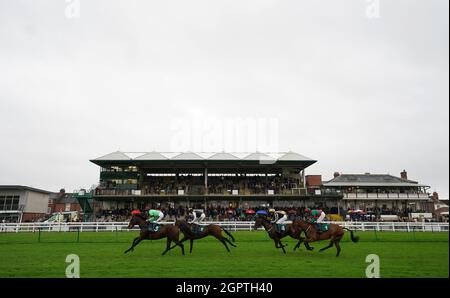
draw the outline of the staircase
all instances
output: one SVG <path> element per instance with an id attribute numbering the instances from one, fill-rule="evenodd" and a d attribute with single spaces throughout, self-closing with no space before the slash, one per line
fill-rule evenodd
<path id="1" fill-rule="evenodd" d="M 94 199 L 93 196 L 93 191 L 80 190 L 75 192 L 74 191 L 74 195 L 81 207 L 83 211 L 83 222 L 91 221 L 95 220 L 93 204 Z"/>

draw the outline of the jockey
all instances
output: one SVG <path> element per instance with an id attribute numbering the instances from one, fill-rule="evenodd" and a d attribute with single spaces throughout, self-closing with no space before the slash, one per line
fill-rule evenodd
<path id="1" fill-rule="evenodd" d="M 164 214 L 163 212 L 159 210 L 152 209 L 148 211 L 149 217 L 148 221 L 150 221 L 152 223 L 158 223 L 164 218 Z"/>
<path id="2" fill-rule="evenodd" d="M 198 224 L 205 219 L 206 216 L 204 212 L 200 211 L 195 211 L 191 208 L 190 207 L 188 211 L 189 213 L 189 218 L 191 219 L 190 223 L 194 224 Z"/>
<path id="3" fill-rule="evenodd" d="M 325 218 L 326 216 L 325 212 L 323 212 L 320 208 L 312 210 L 308 208 L 306 208 L 305 211 L 307 214 L 309 222 L 313 224 L 321 224 Z M 320 227 L 320 225 L 317 226 Z"/>
<path id="4" fill-rule="evenodd" d="M 287 219 L 287 214 L 285 211 L 281 210 L 269 209 L 269 212 L 273 217 L 272 223 L 274 223 L 278 225 L 283 225 L 284 223 Z M 282 230 L 284 230 L 284 227 L 282 227 Z"/>

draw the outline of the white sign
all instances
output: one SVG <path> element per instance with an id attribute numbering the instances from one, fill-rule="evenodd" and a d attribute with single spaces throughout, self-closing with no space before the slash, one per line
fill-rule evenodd
<path id="1" fill-rule="evenodd" d="M 432 218 L 432 213 L 410 213 L 410 217 L 413 218 L 422 218 L 420 217 L 427 218 Z"/>

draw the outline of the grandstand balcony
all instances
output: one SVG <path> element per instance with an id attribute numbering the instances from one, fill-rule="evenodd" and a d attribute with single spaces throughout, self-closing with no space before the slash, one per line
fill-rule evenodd
<path id="1" fill-rule="evenodd" d="M 343 199 L 353 200 L 358 199 L 368 199 L 391 200 L 406 200 L 411 199 L 418 200 L 416 199 L 423 200 L 428 200 L 430 196 L 426 193 L 401 193 L 397 192 L 389 193 L 366 193 L 368 192 L 359 193 L 355 192 L 357 193 L 344 193 L 343 195 Z"/>

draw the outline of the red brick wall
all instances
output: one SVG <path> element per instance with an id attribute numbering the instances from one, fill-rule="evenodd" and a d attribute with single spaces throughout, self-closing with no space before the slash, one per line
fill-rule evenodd
<path id="1" fill-rule="evenodd" d="M 318 187 L 322 186 L 322 176 L 320 175 L 308 175 L 304 178 L 306 178 L 306 183 L 307 187 Z"/>
<path id="2" fill-rule="evenodd" d="M 65 209 L 66 205 L 63 203 L 58 203 L 56 204 L 49 204 L 49 206 L 51 209 L 51 213 L 58 212 L 63 212 L 67 211 Z M 70 211 L 81 211 L 81 207 L 79 203 L 71 203 L 70 206 Z"/>
<path id="3" fill-rule="evenodd" d="M 41 218 L 46 215 L 43 213 L 23 213 L 22 220 L 22 222 L 30 222 L 35 221 Z"/>

